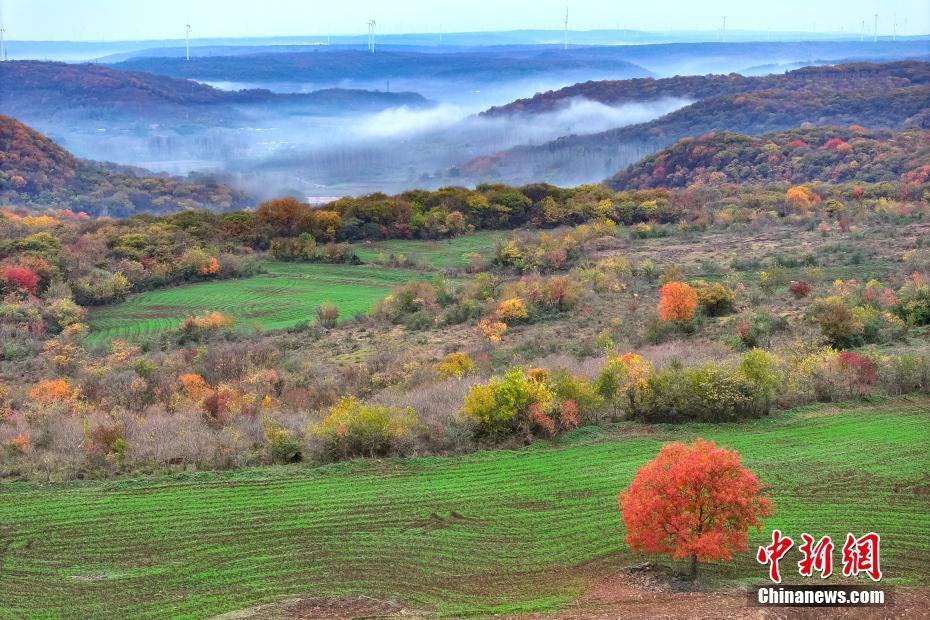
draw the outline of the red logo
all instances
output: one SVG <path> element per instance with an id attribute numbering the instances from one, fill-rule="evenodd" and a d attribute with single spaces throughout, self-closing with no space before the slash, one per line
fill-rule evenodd
<path id="1" fill-rule="evenodd" d="M 882 577 L 879 560 L 880 537 L 877 533 L 871 532 L 858 539 L 850 532 L 842 549 L 843 561 L 843 576 L 857 576 L 860 572 L 864 572 L 874 581 L 879 581 Z"/>
<path id="2" fill-rule="evenodd" d="M 874 581 L 879 581 L 883 578 L 880 566 L 880 537 L 877 533 L 871 532 L 857 538 L 850 532 L 842 549 L 842 574 L 848 577 L 864 573 Z M 803 557 L 797 563 L 800 576 L 811 577 L 816 570 L 823 580 L 833 574 L 833 553 L 835 546 L 830 536 L 824 536 L 815 542 L 815 538 L 807 533 L 801 533 L 802 543 L 798 548 Z M 783 536 L 780 530 L 776 529 L 772 531 L 772 541 L 770 545 L 758 547 L 756 560 L 761 564 L 769 566 L 769 579 L 775 583 L 781 583 L 782 579 L 779 568 L 779 562 L 795 544 L 789 536 Z"/>
<path id="3" fill-rule="evenodd" d="M 770 578 L 774 583 L 781 583 L 781 576 L 779 570 L 779 561 L 790 549 L 794 543 L 790 537 L 783 537 L 779 529 L 775 529 L 772 533 L 772 544 L 766 547 L 759 547 L 757 554 L 757 561 L 761 564 L 770 564 L 769 570 Z"/>

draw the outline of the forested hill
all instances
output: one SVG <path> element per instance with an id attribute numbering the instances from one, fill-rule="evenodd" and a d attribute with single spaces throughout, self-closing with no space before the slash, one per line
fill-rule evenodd
<path id="1" fill-rule="evenodd" d="M 162 117 L 176 120 L 180 118 L 220 120 L 234 118 L 237 108 L 258 105 L 270 110 L 295 109 L 302 111 L 320 110 L 338 106 L 342 109 L 380 109 L 402 105 L 421 106 L 430 104 L 420 94 L 405 92 L 394 93 L 343 89 L 329 89 L 303 94 L 279 94 L 263 89 L 225 91 L 194 81 L 141 72 L 124 71 L 93 64 L 72 64 L 38 61 L 11 61 L 0 63 L 0 112 L 23 118 L 41 117 L 44 121 L 59 116 L 66 117 L 80 111 L 87 116 L 90 110 L 97 118 L 105 119 L 113 117 L 140 118 L 145 122 Z"/>
<path id="2" fill-rule="evenodd" d="M 245 208 L 251 204 L 250 198 L 241 192 L 208 180 L 197 182 L 170 177 L 137 174 L 134 170 L 113 165 L 80 160 L 45 136 L 11 117 L 0 115 L 0 206 L 43 208 L 53 207 L 85 212 L 91 215 L 126 216 L 141 212 L 164 213 L 194 209 L 228 210 Z"/>
<path id="3" fill-rule="evenodd" d="M 852 63 L 829 66 L 806 67 L 785 73 L 762 76 L 744 76 L 739 74 L 694 76 L 680 76 L 658 79 L 648 78 L 590 81 L 573 85 L 557 90 L 537 94 L 531 98 L 519 99 L 508 104 L 491 108 L 482 114 L 486 116 L 506 116 L 516 114 L 539 114 L 553 111 L 567 105 L 573 99 L 582 98 L 614 106 L 632 102 L 649 101 L 669 97 L 699 100 L 711 97 L 767 89 L 807 88 L 815 84 L 829 84 L 834 89 L 855 90 L 865 83 L 868 87 L 899 88 L 913 85 L 930 83 L 930 63 L 915 61 L 901 61 L 882 64 L 866 63 Z"/>
<path id="4" fill-rule="evenodd" d="M 473 181 L 497 180 L 519 184 L 542 178 L 562 186 L 590 182 L 608 177 L 629 165 L 685 137 L 701 135 L 713 131 L 730 131 L 754 135 L 797 128 L 805 124 L 843 127 L 856 124 L 872 129 L 930 128 L 930 86 L 923 71 L 930 68 L 929 63 L 895 63 L 908 66 L 912 77 L 888 76 L 876 80 L 864 79 L 830 78 L 804 81 L 782 88 L 770 88 L 706 98 L 649 122 L 591 134 L 566 136 L 543 144 L 519 147 L 485 157 L 476 158 L 459 167 L 459 175 Z M 864 75 L 870 66 L 863 66 Z"/>
<path id="5" fill-rule="evenodd" d="M 397 49 L 380 50 L 376 55 L 357 49 L 343 49 L 254 53 L 229 56 L 201 56 L 190 59 L 157 57 L 135 58 L 112 65 L 117 68 L 132 71 L 142 71 L 201 80 L 250 82 L 277 81 L 316 83 L 339 83 L 345 80 L 434 80 L 459 82 L 463 80 L 498 81 L 566 73 L 618 77 L 643 77 L 651 73 L 635 64 L 617 58 L 610 48 L 585 48 L 565 50 L 550 47 L 474 49 L 440 53 Z"/>
<path id="6" fill-rule="evenodd" d="M 795 184 L 815 181 L 832 182 L 860 181 L 865 182 L 925 182 L 930 175 L 930 130 L 913 130 L 904 132 L 870 131 L 857 126 L 846 128 L 810 128 L 753 136 L 729 132 L 713 132 L 694 138 L 685 138 L 614 175 L 607 183 L 615 189 L 637 189 L 657 187 L 681 187 L 730 183 L 762 184 L 784 182 Z"/>

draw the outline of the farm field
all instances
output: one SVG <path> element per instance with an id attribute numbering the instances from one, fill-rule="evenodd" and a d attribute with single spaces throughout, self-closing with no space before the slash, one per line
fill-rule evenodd
<path id="1" fill-rule="evenodd" d="M 555 445 L 542 441 L 525 450 L 484 452 L 463 457 L 351 462 L 315 468 L 297 465 L 214 473 L 181 474 L 136 480 L 50 484 L 8 483 L 0 487 L 0 616 L 202 617 L 296 597 L 340 597 L 358 595 L 396 599 L 409 608 L 448 616 L 556 610 L 579 596 L 596 579 L 643 561 L 625 546 L 615 496 L 665 441 L 705 437 L 737 451 L 768 487 L 777 511 L 761 534 L 752 532 L 751 547 L 731 564 L 706 566 L 703 577 L 717 589 L 760 582 L 765 571 L 754 562 L 752 551 L 776 527 L 793 536 L 878 532 L 882 535 L 882 565 L 888 584 L 925 586 L 930 578 L 930 529 L 926 525 L 930 430 L 930 400 L 923 398 L 860 404 L 808 406 L 743 424 L 642 427 L 631 423 L 578 429 Z"/>
<path id="2" fill-rule="evenodd" d="M 287 263 L 270 263 L 265 265 L 265 273 L 250 278 L 200 283 L 136 294 L 120 304 L 96 309 L 90 314 L 88 344 L 97 345 L 118 338 L 137 340 L 175 328 L 187 316 L 215 311 L 235 316 L 237 330 L 250 330 L 256 327 L 265 330 L 288 328 L 302 321 L 315 321 L 314 310 L 320 303 L 328 301 L 338 306 L 342 320 L 367 312 L 394 287 L 416 277 L 416 273 L 407 270 L 370 266 Z"/>
<path id="3" fill-rule="evenodd" d="M 438 268 L 460 268 L 468 265 L 468 255 L 475 253 L 486 259 L 490 258 L 498 242 L 508 236 L 508 231 L 479 231 L 478 232 L 442 240 L 433 241 L 415 240 L 387 240 L 353 244 L 352 249 L 364 263 L 387 262 L 392 255 L 398 259 L 402 257 L 412 261 L 420 266 Z"/>

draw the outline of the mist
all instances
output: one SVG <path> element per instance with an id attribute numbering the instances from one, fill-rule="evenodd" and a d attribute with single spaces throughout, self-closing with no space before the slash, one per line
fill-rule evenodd
<path id="1" fill-rule="evenodd" d="M 286 136 L 268 156 L 232 163 L 226 167 L 230 182 L 264 198 L 270 193 L 292 193 L 304 198 L 385 191 L 395 192 L 413 188 L 430 188 L 464 182 L 459 167 L 474 158 L 524 144 L 539 144 L 565 135 L 594 133 L 656 118 L 691 103 L 682 99 L 667 99 L 613 107 L 578 98 L 565 108 L 549 114 L 512 118 L 480 117 L 459 106 L 444 103 L 429 109 L 394 108 L 356 118 L 328 118 L 308 126 L 293 125 L 277 127 L 276 134 Z M 469 179 L 469 181 L 497 181 L 501 179 Z"/>
<path id="2" fill-rule="evenodd" d="M 465 179 L 458 168 L 471 159 L 521 145 L 537 145 L 566 135 L 593 133 L 653 119 L 692 103 L 682 99 L 666 99 L 614 107 L 579 98 L 553 113 L 508 118 L 478 116 L 486 108 L 575 83 L 582 75 L 563 75 L 540 79 L 494 82 L 476 82 L 454 85 L 449 82 L 419 80 L 419 90 L 434 94 L 445 93 L 443 100 L 433 98 L 426 107 L 400 106 L 366 112 L 332 109 L 313 111 L 273 110 L 266 106 L 237 108 L 235 124 L 178 129 L 169 122 L 141 122 L 131 125 L 103 118 L 68 124 L 46 118 L 38 119 L 34 126 L 80 157 L 140 167 L 158 173 L 182 176 L 192 173 L 207 174 L 263 199 L 288 193 L 307 200 L 381 191 L 389 192 L 505 179 Z M 312 92 L 317 85 L 275 84 L 277 92 Z M 264 87 L 269 84 L 222 83 L 229 89 Z M 391 83 L 392 93 L 414 85 Z M 325 87 L 361 86 L 342 82 Z"/>

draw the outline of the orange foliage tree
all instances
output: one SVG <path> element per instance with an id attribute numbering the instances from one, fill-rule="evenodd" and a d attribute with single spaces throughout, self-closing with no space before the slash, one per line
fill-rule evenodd
<path id="1" fill-rule="evenodd" d="M 786 193 L 786 199 L 795 209 L 802 212 L 807 210 L 811 205 L 819 200 L 819 196 L 812 191 L 809 187 L 802 185 L 797 185 L 788 189 Z"/>
<path id="2" fill-rule="evenodd" d="M 52 380 L 43 380 L 38 383 L 28 391 L 28 397 L 40 405 L 47 406 L 55 403 L 64 402 L 73 402 L 80 396 L 80 388 L 72 387 L 66 379 L 54 379 Z"/>
<path id="3" fill-rule="evenodd" d="M 627 534 L 626 541 L 634 551 L 665 554 L 674 559 L 691 558 L 691 577 L 696 576 L 698 562 L 721 559 L 730 560 L 735 552 L 746 550 L 748 529 L 752 526 L 761 529 L 761 519 L 772 514 L 772 502 L 762 494 L 762 485 L 751 471 L 741 465 L 740 458 L 736 452 L 717 447 L 714 443 L 698 439 L 693 445 L 674 443 L 665 444 L 657 457 L 639 469 L 628 490 L 617 496 Z"/>
<path id="4" fill-rule="evenodd" d="M 686 283 L 674 281 L 664 285 L 659 289 L 660 299 L 658 310 L 660 318 L 666 321 L 688 321 L 694 317 L 698 303 L 698 295 L 694 288 Z"/>
<path id="5" fill-rule="evenodd" d="M 199 272 L 202 275 L 214 275 L 218 273 L 220 265 L 218 259 L 215 257 L 210 257 L 209 261 L 204 265 L 200 267 Z"/>

